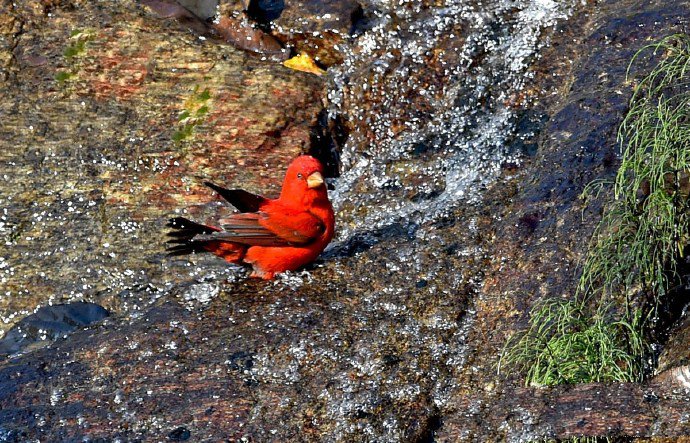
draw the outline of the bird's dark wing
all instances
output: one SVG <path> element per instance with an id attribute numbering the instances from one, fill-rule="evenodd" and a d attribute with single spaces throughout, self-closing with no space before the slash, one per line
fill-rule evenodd
<path id="1" fill-rule="evenodd" d="M 263 204 L 267 203 L 268 199 L 265 198 L 240 189 L 227 189 L 214 184 L 210 182 L 205 182 L 204 184 L 215 191 L 241 212 L 245 213 L 252 212 L 258 212 Z"/>
<path id="2" fill-rule="evenodd" d="M 253 246 L 300 246 L 308 244 L 324 232 L 324 227 L 321 221 L 307 212 L 289 211 L 293 213 L 280 212 L 276 213 L 270 213 L 264 212 L 235 214 L 219 221 L 222 231 L 214 232 L 210 234 L 197 236 L 194 240 L 212 240 L 233 242 Z"/>
<path id="3" fill-rule="evenodd" d="M 205 241 L 221 241 L 238 243 L 250 246 L 288 246 L 290 242 L 280 237 L 273 232 L 261 225 L 259 221 L 266 214 L 258 213 L 244 213 L 240 214 L 234 214 L 227 218 L 219 220 L 222 230 L 204 235 L 197 235 L 194 240 Z"/>

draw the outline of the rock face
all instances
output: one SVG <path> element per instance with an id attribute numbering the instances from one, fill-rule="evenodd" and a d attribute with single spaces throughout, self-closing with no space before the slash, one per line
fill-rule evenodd
<path id="1" fill-rule="evenodd" d="M 272 23 L 273 33 L 277 38 L 293 47 L 299 53 L 306 53 L 326 67 L 341 63 L 343 59 L 342 53 L 338 46 L 347 46 L 347 40 L 351 33 L 355 32 L 359 19 L 363 17 L 362 7 L 357 0 L 309 0 L 307 1 L 290 1 L 284 2 L 284 8 Z M 268 3 L 283 3 L 281 2 L 264 2 Z"/>
<path id="2" fill-rule="evenodd" d="M 0 260 L 0 306 L 6 331 L 26 312 L 52 301 L 90 299 L 114 312 L 110 318 L 46 347 L 0 361 L 0 441 L 142 440 L 199 441 L 519 441 L 580 435 L 671 436 L 690 432 L 682 418 L 688 399 L 662 378 L 648 385 L 595 385 L 542 389 L 521 387 L 519 377 L 496 376 L 496 362 L 506 338 L 521 327 L 531 304 L 541 297 L 569 296 L 577 280 L 576 268 L 597 220 L 597 207 L 588 208 L 583 222 L 580 191 L 593 178 L 611 176 L 616 170 L 616 132 L 631 90 L 623 79 L 630 56 L 649 40 L 684 28 L 690 5 L 686 2 L 613 1 L 576 10 L 513 8 L 498 2 L 478 11 L 467 5 L 424 3 L 397 9 L 386 2 L 363 5 L 391 16 L 343 53 L 344 66 L 334 67 L 329 82 L 201 38 L 173 20 L 163 20 L 135 1 L 4 3 L 0 18 L 2 75 L 0 143 L 0 233 L 7 246 Z M 248 280 L 213 257 L 164 258 L 162 228 L 168 215 L 184 207 L 196 219 L 214 218 L 225 211 L 201 185 L 205 178 L 268 194 L 276 190 L 289 157 L 314 148 L 325 103 L 344 123 L 332 135 L 344 160 L 332 194 L 339 211 L 339 238 L 316 265 L 268 283 Z M 498 48 L 497 42 L 516 41 L 515 36 L 549 36 L 549 49 L 535 40 Z M 409 42 L 405 53 L 380 47 L 389 41 Z M 459 109 L 472 112 L 467 122 L 449 119 Z M 529 28 L 537 12 L 555 17 Z M 461 171 L 476 171 L 488 179 L 471 181 Z M 415 19 L 430 26 L 416 35 Z"/>

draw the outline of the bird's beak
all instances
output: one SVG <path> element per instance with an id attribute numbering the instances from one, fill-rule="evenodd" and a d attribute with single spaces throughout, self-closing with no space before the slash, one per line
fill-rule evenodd
<path id="1" fill-rule="evenodd" d="M 320 172 L 315 172 L 313 173 L 307 177 L 307 180 L 308 188 L 312 189 L 320 186 L 324 183 L 324 179 Z"/>

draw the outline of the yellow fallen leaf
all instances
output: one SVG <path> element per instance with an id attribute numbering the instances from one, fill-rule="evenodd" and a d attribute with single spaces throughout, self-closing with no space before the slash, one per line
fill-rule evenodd
<path id="1" fill-rule="evenodd" d="M 285 66 L 291 69 L 300 71 L 307 72 L 320 76 L 326 73 L 326 71 L 317 66 L 313 59 L 308 55 L 303 53 L 289 59 L 283 62 L 284 66 Z"/>

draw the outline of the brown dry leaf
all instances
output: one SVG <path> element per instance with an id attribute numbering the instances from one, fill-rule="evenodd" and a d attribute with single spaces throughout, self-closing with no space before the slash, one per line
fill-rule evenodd
<path id="1" fill-rule="evenodd" d="M 303 53 L 289 59 L 282 63 L 286 66 L 291 69 L 310 73 L 321 76 L 327 72 L 318 66 L 317 66 L 313 59 L 308 55 Z"/>

